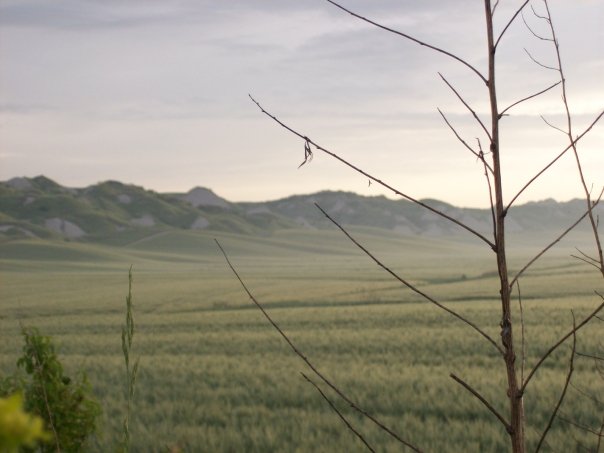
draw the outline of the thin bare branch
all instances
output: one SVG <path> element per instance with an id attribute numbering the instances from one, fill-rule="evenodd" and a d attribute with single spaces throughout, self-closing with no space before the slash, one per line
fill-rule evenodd
<path id="1" fill-rule="evenodd" d="M 402 37 L 423 46 L 445 55 L 459 62 L 464 65 L 472 71 L 486 84 L 488 84 L 487 79 L 473 66 L 463 59 L 452 53 L 438 47 L 429 44 L 417 39 L 412 36 L 385 26 L 381 24 L 360 15 L 350 10 L 331 0 L 325 0 L 343 11 L 365 22 L 375 26 L 381 29 Z"/>
<path id="2" fill-rule="evenodd" d="M 535 453 L 538 453 L 551 427 L 559 409 L 566 395 L 567 390 L 574 370 L 574 360 L 576 349 L 576 322 L 574 314 L 571 310 L 573 318 L 573 342 L 572 349 L 569 362 L 569 371 L 568 371 L 563 389 L 556 405 L 552 413 L 548 423 L 540 439 L 536 448 Z"/>
<path id="3" fill-rule="evenodd" d="M 516 280 L 516 284 L 518 293 L 519 311 L 520 315 L 521 331 L 521 377 L 520 379 L 522 383 L 524 380 L 524 373 L 526 361 L 526 355 L 525 332 L 525 328 L 523 308 L 522 302 L 521 291 L 520 287 L 519 280 Z"/>
<path id="4" fill-rule="evenodd" d="M 228 265 L 251 300 L 262 313 L 269 322 L 287 343 L 295 354 L 312 370 L 314 374 L 328 386 L 341 398 L 355 410 L 370 420 L 380 428 L 395 439 L 415 452 L 421 452 L 421 450 L 403 439 L 396 433 L 382 423 L 376 418 L 358 406 L 337 387 L 326 378 L 295 345 L 278 325 L 270 316 L 263 307 L 253 295 L 247 287 L 238 273 L 230 261 L 224 249 L 216 238 L 215 241 L 223 255 Z"/>
<path id="5" fill-rule="evenodd" d="M 577 357 L 578 356 L 587 358 L 600 361 L 604 361 L 604 357 L 600 356 L 583 353 L 580 352 L 576 352 Z"/>
<path id="6" fill-rule="evenodd" d="M 566 88 L 566 84 L 559 46 L 551 14 L 547 0 L 543 0 L 546 11 L 547 17 L 544 18 L 549 25 L 557 59 L 558 69 L 560 76 L 562 91 L 562 99 L 565 110 L 567 121 L 567 129 L 566 133 L 573 150 L 581 183 L 585 193 L 587 206 L 589 210 L 589 217 L 598 253 L 601 274 L 604 278 L 604 254 L 598 230 L 598 226 L 593 214 L 593 207 L 591 201 L 591 196 L 590 191 L 585 180 L 581 162 L 576 145 L 576 141 L 573 140 L 572 116 L 571 116 Z"/>
<path id="7" fill-rule="evenodd" d="M 439 302 L 427 294 L 423 292 L 401 277 L 390 268 L 384 264 L 362 245 L 345 229 L 315 202 L 315 206 L 337 227 L 360 249 L 379 266 L 387 272 L 398 281 L 429 302 L 435 305 L 471 327 L 488 341 L 503 355 L 503 350 L 491 337 L 475 324 L 467 319 Z"/>
<path id="8" fill-rule="evenodd" d="M 478 159 L 482 160 L 487 167 L 490 172 L 493 173 L 493 171 L 489 164 L 484 160 L 484 154 L 477 152 L 470 146 L 468 144 L 459 134 L 456 130 L 448 120 L 442 111 L 438 108 L 437 110 L 447 125 L 451 130 L 458 140 Z"/>
<path id="9" fill-rule="evenodd" d="M 561 240 L 579 224 L 584 218 L 588 216 L 590 211 L 588 210 L 575 222 L 561 234 L 552 242 L 542 250 L 521 269 L 514 277 L 511 281 L 510 285 L 510 289 L 518 278 L 533 264 L 542 256 L 555 245 Z M 598 199 L 594 202 L 594 206 L 599 203 L 604 192 L 604 190 L 600 195 Z"/>
<path id="10" fill-rule="evenodd" d="M 505 210 L 506 211 L 510 210 L 509 209 L 522 193 L 537 179 L 543 174 L 567 152 L 595 126 L 598 122 L 604 115 L 604 110 L 602 110 L 587 128 L 576 138 L 561 152 L 533 177 L 521 188 L 508 204 Z"/>
<path id="11" fill-rule="evenodd" d="M 499 4 L 499 0 L 496 0 L 493 6 L 491 11 L 491 15 L 494 15 L 497 8 Z"/>
<path id="12" fill-rule="evenodd" d="M 508 22 L 498 37 L 493 47 L 494 52 L 497 48 L 500 41 L 508 29 L 517 17 L 522 11 L 529 2 L 531 0 L 526 0 L 518 9 Z"/>
<path id="13" fill-rule="evenodd" d="M 601 270 L 599 264 L 596 264 L 582 257 L 572 254 L 570 256 L 589 265 L 593 267 L 599 271 Z"/>
<path id="14" fill-rule="evenodd" d="M 533 368 L 526 379 L 521 386 L 520 393 L 523 394 L 527 386 L 536 372 L 548 357 L 552 353 L 571 336 L 575 335 L 577 331 L 578 331 L 583 327 L 593 318 L 604 308 L 604 302 L 598 306 L 598 307 L 570 332 L 563 336 L 560 340 L 550 347 Z M 597 292 L 595 293 L 604 300 L 604 297 Z"/>
<path id="15" fill-rule="evenodd" d="M 345 424 L 349 430 L 353 432 L 361 441 L 365 445 L 369 451 L 374 452 L 375 451 L 360 433 L 355 429 L 338 409 L 335 405 L 325 394 L 318 385 L 303 373 L 301 373 L 304 379 L 310 383 L 316 389 L 329 405 L 331 408 Z"/>
<path id="16" fill-rule="evenodd" d="M 398 195 L 446 219 L 478 237 L 490 246 L 494 251 L 495 245 L 484 236 L 464 223 L 457 220 L 441 211 L 426 204 L 396 189 L 392 186 L 375 177 L 332 152 L 321 146 L 309 138 L 305 136 L 288 126 L 266 110 L 249 94 L 250 99 L 256 104 L 263 113 L 288 131 L 311 144 L 317 149 L 327 154 L 376 183 Z"/>
<path id="17" fill-rule="evenodd" d="M 525 52 L 533 62 L 539 66 L 549 70 L 558 71 L 558 68 L 547 65 L 539 61 L 534 57 L 532 55 L 525 47 L 524 50 Z"/>
<path id="18" fill-rule="evenodd" d="M 499 115 L 500 118 L 504 116 L 506 112 L 512 108 L 513 107 L 525 101 L 529 100 L 547 92 L 557 86 L 562 82 L 560 81 L 559 81 L 540 91 L 536 93 L 521 99 L 520 100 L 515 102 L 509 106 L 504 109 L 503 110 Z"/>
<path id="19" fill-rule="evenodd" d="M 568 424 L 576 427 L 582 430 L 595 435 L 598 436 L 599 434 L 598 432 L 591 428 L 582 424 L 573 421 L 561 416 L 558 416 L 558 419 Z"/>
<path id="20" fill-rule="evenodd" d="M 521 15 L 523 21 L 526 27 L 533 36 L 543 41 L 548 41 L 553 42 L 553 39 L 544 37 L 535 32 L 527 22 L 525 17 L 524 16 L 524 12 L 522 12 Z M 532 9 L 532 4 L 531 7 Z"/>
<path id="21" fill-rule="evenodd" d="M 490 177 L 486 169 L 491 169 L 486 160 L 479 137 L 476 138 L 479 150 L 479 158 L 482 162 L 485 168 L 485 172 L 484 174 L 487 180 L 487 185 L 488 187 L 492 226 L 493 232 L 493 237 L 495 244 L 497 240 L 497 229 L 496 210 L 494 198 L 493 193 L 493 189 Z M 490 173 L 494 175 L 493 171 Z"/>
<path id="22" fill-rule="evenodd" d="M 440 72 L 438 72 L 439 76 L 444 82 L 453 92 L 462 103 L 468 110 L 476 120 L 479 124 L 489 139 L 489 140 L 493 140 L 490 133 L 483 122 L 476 113 L 463 98 L 459 93 L 448 81 Z"/>
<path id="23" fill-rule="evenodd" d="M 585 390 L 578 387 L 574 384 L 571 381 L 571 388 L 572 386 L 575 390 L 583 395 L 593 401 L 596 405 L 604 407 L 604 401 L 599 400 L 599 399 Z"/>
<path id="24" fill-rule="evenodd" d="M 567 132 L 560 128 L 556 126 L 552 123 L 547 120 L 543 115 L 540 115 L 540 117 L 546 124 L 547 125 L 555 130 L 559 131 L 560 132 L 565 135 L 567 135 Z"/>
<path id="25" fill-rule="evenodd" d="M 574 248 L 584 257 L 589 260 L 595 262 L 593 263 L 597 263 L 600 262 L 596 259 L 588 255 L 582 251 L 577 247 Z"/>
<path id="26" fill-rule="evenodd" d="M 456 374 L 451 373 L 450 376 L 451 378 L 461 385 L 479 400 L 483 403 L 483 404 L 491 413 L 497 417 L 499 421 L 503 424 L 507 432 L 510 433 L 512 429 L 510 423 L 506 421 L 504 417 L 484 398 L 481 394 L 460 378 L 455 375 Z"/>
<path id="27" fill-rule="evenodd" d="M 497 238 L 497 229 L 496 212 L 491 181 L 489 174 L 487 171 L 487 164 L 484 158 L 484 154 L 482 154 L 482 160 L 484 167 L 485 165 L 485 170 L 484 174 L 486 178 L 489 195 L 490 208 L 491 214 L 491 218 L 493 233 L 493 237 L 496 242 Z"/>
<path id="28" fill-rule="evenodd" d="M 530 7 L 533 13 L 536 17 L 545 21 L 551 24 L 550 18 L 549 18 L 546 16 L 540 15 L 535 9 L 531 3 Z"/>

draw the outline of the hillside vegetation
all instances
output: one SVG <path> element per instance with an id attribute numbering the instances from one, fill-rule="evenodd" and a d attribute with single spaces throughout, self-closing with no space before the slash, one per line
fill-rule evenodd
<path id="1" fill-rule="evenodd" d="M 197 187 L 184 194 L 163 194 L 114 181 L 108 181 L 80 189 L 66 188 L 43 176 L 32 178 L 16 178 L 0 183 L 0 238 L 54 238 L 125 245 L 173 230 L 214 231 L 266 236 L 283 229 L 331 229 L 332 225 L 313 204 L 317 203 L 344 225 L 377 228 L 408 236 L 446 237 L 467 235 L 455 225 L 405 200 L 392 200 L 382 196 L 366 197 L 352 193 L 327 191 L 314 194 L 293 196 L 278 200 L 259 203 L 234 203 L 221 198 L 208 189 Z M 515 206 L 508 215 L 508 233 L 539 234 L 564 230 L 584 213 L 584 201 L 578 200 L 562 203 L 550 200 Z M 423 200 L 486 235 L 490 235 L 490 210 L 459 208 L 437 200 Z"/>

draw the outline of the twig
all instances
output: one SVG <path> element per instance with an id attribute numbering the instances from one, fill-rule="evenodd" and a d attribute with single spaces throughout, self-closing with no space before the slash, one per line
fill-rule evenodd
<path id="1" fill-rule="evenodd" d="M 602 406 L 604 407 L 604 401 L 601 401 L 596 397 L 583 389 L 580 388 L 575 385 L 571 382 L 571 387 L 572 387 L 578 392 L 590 399 L 597 405 Z"/>
<path id="2" fill-rule="evenodd" d="M 533 264 L 550 249 L 555 245 L 577 226 L 585 217 L 587 217 L 590 211 L 586 211 L 583 215 L 552 242 L 542 250 L 532 259 L 515 275 L 510 284 L 510 289 L 518 278 Z M 598 198 L 594 203 L 594 206 L 599 203 L 604 192 L 604 189 Z"/>
<path id="3" fill-rule="evenodd" d="M 492 226 L 493 232 L 493 236 L 495 243 L 497 240 L 497 229 L 496 212 L 494 200 L 493 195 L 493 191 L 490 177 L 487 171 L 488 167 L 489 168 L 484 156 L 481 145 L 480 144 L 480 140 L 477 138 L 478 143 L 480 151 L 480 158 L 483 164 L 485 169 L 484 174 L 486 178 L 489 195 L 489 199 L 491 215 Z"/>
<path id="4" fill-rule="evenodd" d="M 483 162 L 487 167 L 490 172 L 493 173 L 493 171 L 489 164 L 484 160 L 484 155 L 477 152 L 460 136 L 456 130 L 448 120 L 442 111 L 438 107 L 437 109 L 439 113 L 447 125 L 451 130 L 456 137 L 474 156 L 483 161 Z"/>
<path id="5" fill-rule="evenodd" d="M 385 188 L 402 197 L 444 218 L 457 225 L 481 239 L 486 243 L 494 250 L 496 246 L 484 236 L 467 225 L 449 216 L 443 212 L 424 203 L 396 189 L 392 186 L 375 177 L 332 152 L 324 148 L 309 138 L 305 136 L 288 126 L 266 110 L 249 94 L 250 99 L 257 105 L 261 112 L 293 134 L 313 145 L 317 149 L 331 156 L 345 165 Z"/>
<path id="6" fill-rule="evenodd" d="M 491 216 L 494 243 L 498 242 L 497 241 L 497 228 L 496 211 L 491 180 L 487 171 L 487 168 L 490 169 L 486 161 L 485 156 L 481 144 L 479 137 L 476 138 L 479 150 L 479 154 L 478 158 L 481 160 L 485 168 L 485 176 L 487 180 L 487 184 L 489 193 L 489 197 Z M 491 172 L 494 177 L 494 173 L 491 169 Z"/>
<path id="7" fill-rule="evenodd" d="M 492 140 L 491 134 L 488 130 L 483 122 L 476 113 L 463 98 L 459 93 L 448 81 L 440 72 L 438 72 L 439 76 L 444 82 L 453 92 L 462 103 L 469 111 L 475 119 L 479 124 L 489 139 Z"/>
<path id="8" fill-rule="evenodd" d="M 228 265 L 238 280 L 245 291 L 252 301 L 270 323 L 286 342 L 292 350 L 313 372 L 319 378 L 335 392 L 341 398 L 355 410 L 370 420 L 380 428 L 401 443 L 416 452 L 421 452 L 421 450 L 403 439 L 397 434 L 369 413 L 358 406 L 320 372 L 300 350 L 295 345 L 271 317 L 264 308 L 253 295 L 247 287 L 230 261 L 225 251 L 217 239 L 214 240 L 221 251 Z"/>
<path id="9" fill-rule="evenodd" d="M 499 5 L 499 0 L 496 0 L 493 7 L 492 6 L 491 15 L 494 15 L 498 5 Z"/>
<path id="10" fill-rule="evenodd" d="M 325 0 L 345 12 L 361 20 L 386 31 L 390 32 L 433 50 L 443 54 L 463 64 L 476 74 L 485 84 L 488 84 L 487 79 L 473 66 L 463 59 L 441 48 L 428 44 L 405 33 L 393 29 L 378 23 L 360 15 L 350 10 L 331 0 Z"/>
<path id="11" fill-rule="evenodd" d="M 500 41 L 506 32 L 507 30 L 524 8 L 529 2 L 531 0 L 526 0 L 518 9 L 503 29 L 496 41 L 493 47 L 493 51 L 495 51 Z"/>
<path id="12" fill-rule="evenodd" d="M 333 402 L 328 398 L 318 385 L 309 378 L 303 373 L 301 373 L 304 379 L 310 383 L 316 389 L 329 405 L 331 408 L 339 417 L 345 424 L 349 430 L 353 432 L 363 443 L 367 448 L 370 452 L 376 452 L 368 443 L 360 433 L 354 428 L 337 408 Z"/>
<path id="13" fill-rule="evenodd" d="M 593 215 L 590 191 L 587 186 L 577 148 L 576 143 L 573 139 L 572 117 L 570 111 L 566 89 L 566 83 L 559 46 L 551 14 L 547 0 L 542 0 L 545 6 L 547 17 L 544 17 L 550 28 L 555 50 L 560 77 L 562 90 L 562 99 L 565 110 L 567 121 L 567 129 L 566 133 L 572 147 L 580 178 L 586 197 L 586 203 L 589 210 L 589 217 L 594 237 L 596 248 L 597 246 L 601 274 L 604 278 L 604 255 L 599 235 L 597 223 Z"/>
<path id="14" fill-rule="evenodd" d="M 571 354 L 569 364 L 569 370 L 567 374 L 564 386 L 559 399 L 552 413 L 548 423 L 544 431 L 536 448 L 535 453 L 538 453 L 541 448 L 542 444 L 550 429 L 558 411 L 566 395 L 567 390 L 574 370 L 574 360 L 576 349 L 576 323 L 574 313 L 571 311 L 573 318 L 573 342 Z"/>
<path id="15" fill-rule="evenodd" d="M 592 355 L 584 353 L 578 352 L 576 352 L 576 355 L 582 357 L 588 358 L 600 361 L 604 361 L 604 357 L 600 356 Z"/>
<path id="16" fill-rule="evenodd" d="M 602 110 L 587 128 L 578 136 L 561 152 L 533 177 L 520 189 L 508 204 L 504 211 L 508 211 L 513 204 L 524 191 L 537 179 L 544 173 L 567 152 L 595 126 L 598 122 L 604 115 L 604 110 Z"/>
<path id="17" fill-rule="evenodd" d="M 504 426 L 509 434 L 512 429 L 511 425 L 504 418 L 481 394 L 460 378 L 451 372 L 450 377 L 461 385 L 483 403 L 483 404 L 489 411 L 495 415 Z"/>
<path id="18" fill-rule="evenodd" d="M 527 378 L 523 383 L 520 389 L 520 393 L 523 394 L 528 384 L 536 372 L 547 358 L 552 353 L 567 339 L 572 336 L 584 326 L 598 313 L 604 308 L 604 301 L 589 315 L 578 325 L 571 331 L 562 337 L 561 339 L 548 349 L 548 350 L 541 358 L 533 368 L 529 374 Z M 597 295 L 604 300 L 603 296 L 596 292 Z"/>
<path id="19" fill-rule="evenodd" d="M 546 124 L 547 125 L 555 130 L 559 131 L 560 132 L 565 135 L 567 135 L 567 132 L 560 128 L 556 126 L 550 122 L 542 115 L 540 115 L 540 117 Z"/>
<path id="20" fill-rule="evenodd" d="M 584 257 L 593 262 L 598 263 L 598 260 L 588 255 L 582 251 L 577 247 L 574 248 Z"/>
<path id="21" fill-rule="evenodd" d="M 553 41 L 553 39 L 544 37 L 535 32 L 527 22 L 524 16 L 524 12 L 522 12 L 521 15 L 523 21 L 525 25 L 530 32 L 535 37 L 543 41 Z M 532 4 L 531 7 L 532 9 Z"/>
<path id="22" fill-rule="evenodd" d="M 525 332 L 525 326 L 523 308 L 522 302 L 521 291 L 519 281 L 520 280 L 516 280 L 516 283 L 518 294 L 519 309 L 521 326 L 521 382 L 525 381 L 524 380 L 524 373 L 526 361 L 526 355 Z"/>
<path id="23" fill-rule="evenodd" d="M 504 109 L 503 110 L 503 111 L 498 114 L 500 118 L 504 116 L 506 112 L 512 108 L 513 107 L 525 101 L 529 100 L 547 92 L 548 91 L 552 89 L 561 83 L 561 81 L 559 81 L 540 91 L 536 93 L 521 99 L 520 100 L 515 102 Z"/>
<path id="24" fill-rule="evenodd" d="M 467 319 L 439 302 L 430 296 L 423 292 L 401 277 L 390 268 L 377 259 L 372 253 L 363 246 L 354 238 L 336 221 L 315 202 L 315 206 L 337 227 L 360 249 L 378 265 L 392 276 L 398 281 L 429 302 L 435 305 L 471 327 L 488 341 L 503 355 L 504 353 L 501 347 L 487 334 L 479 327 Z"/>
<path id="25" fill-rule="evenodd" d="M 559 420 L 576 427 L 589 433 L 593 434 L 597 436 L 599 435 L 599 433 L 593 429 L 589 427 L 576 422 L 572 421 L 561 416 L 557 416 Z"/>
<path id="26" fill-rule="evenodd" d="M 600 263 L 596 264 L 582 257 L 572 254 L 570 256 L 583 262 L 595 268 L 599 271 L 601 270 L 599 264 Z"/>
<path id="27" fill-rule="evenodd" d="M 537 12 L 533 6 L 534 5 L 530 5 L 531 9 L 533 13 L 536 17 L 545 21 L 551 24 L 550 18 L 547 18 L 549 17 L 538 14 Z"/>
<path id="28" fill-rule="evenodd" d="M 525 52 L 533 62 L 539 66 L 543 67 L 543 68 L 555 71 L 557 71 L 559 70 L 555 67 L 550 66 L 540 62 L 534 57 L 532 55 L 526 48 L 523 49 Z"/>

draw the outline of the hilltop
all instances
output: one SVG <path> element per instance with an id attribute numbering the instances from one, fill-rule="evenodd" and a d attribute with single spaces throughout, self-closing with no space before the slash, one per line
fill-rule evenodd
<path id="1" fill-rule="evenodd" d="M 318 204 L 343 225 L 357 227 L 370 227 L 410 236 L 418 235 L 430 237 L 450 236 L 464 234 L 457 226 L 406 200 L 392 200 L 382 196 L 367 197 L 347 192 L 325 191 L 313 194 L 292 196 L 277 200 L 258 203 L 232 202 L 221 197 L 208 188 L 196 187 L 185 193 L 161 193 L 116 181 L 108 181 L 82 188 L 64 187 L 43 176 L 32 178 L 16 178 L 0 183 L 0 236 L 6 239 L 27 237 L 58 238 L 91 242 L 112 240 L 118 237 L 131 240 L 174 229 L 189 230 L 205 230 L 254 235 L 271 235 L 275 230 L 293 228 L 321 229 L 334 228 L 313 204 Z M 583 199 L 560 203 L 552 199 L 515 206 L 510 210 L 507 226 L 509 233 L 538 233 L 548 231 L 560 231 L 568 227 L 583 214 L 585 207 Z M 436 200 L 421 200 L 427 204 L 440 210 L 486 235 L 491 235 L 490 210 L 461 208 Z"/>

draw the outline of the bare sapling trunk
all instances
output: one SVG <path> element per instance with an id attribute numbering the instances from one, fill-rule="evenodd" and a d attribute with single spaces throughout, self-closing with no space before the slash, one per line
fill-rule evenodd
<path id="1" fill-rule="evenodd" d="M 487 84 L 489 95 L 491 122 L 491 139 L 490 148 L 493 164 L 495 200 L 495 215 L 496 219 L 495 232 L 495 251 L 497 258 L 497 266 L 500 283 L 500 293 L 502 313 L 501 324 L 501 339 L 504 349 L 504 357 L 508 385 L 507 396 L 509 400 L 510 418 L 510 423 L 507 429 L 511 439 L 513 453 L 525 453 L 525 443 L 524 426 L 525 422 L 523 400 L 519 387 L 516 366 L 516 355 L 514 347 L 511 299 L 506 253 L 505 234 L 505 219 L 507 212 L 504 206 L 500 155 L 499 124 L 500 118 L 498 109 L 497 98 L 495 63 L 496 51 L 493 24 L 493 11 L 490 0 L 485 0 L 485 12 L 487 33 L 488 55 L 488 79 Z"/>

